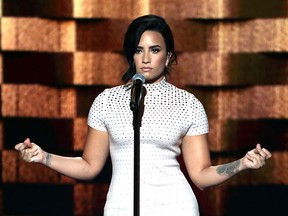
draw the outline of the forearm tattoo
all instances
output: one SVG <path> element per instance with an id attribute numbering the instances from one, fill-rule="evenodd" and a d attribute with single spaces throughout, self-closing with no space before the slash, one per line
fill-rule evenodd
<path id="1" fill-rule="evenodd" d="M 46 153 L 46 160 L 45 164 L 48 166 L 52 165 L 51 164 L 51 154 L 50 153 Z"/>
<path id="2" fill-rule="evenodd" d="M 219 175 L 226 175 L 231 176 L 237 173 L 238 171 L 239 173 L 240 161 L 241 160 L 238 160 L 227 164 L 221 165 L 219 167 L 218 166 L 216 170 Z"/>

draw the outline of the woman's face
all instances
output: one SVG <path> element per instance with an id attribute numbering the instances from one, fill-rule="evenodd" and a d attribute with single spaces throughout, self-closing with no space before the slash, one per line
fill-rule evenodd
<path id="1" fill-rule="evenodd" d="M 164 39 L 160 33 L 155 31 L 150 31 L 148 30 L 143 33 L 140 39 L 138 46 L 134 55 L 134 60 L 136 68 L 136 73 L 142 74 L 145 78 L 146 82 L 151 83 L 158 82 L 163 79 L 165 66 L 168 65 L 169 60 Z"/>

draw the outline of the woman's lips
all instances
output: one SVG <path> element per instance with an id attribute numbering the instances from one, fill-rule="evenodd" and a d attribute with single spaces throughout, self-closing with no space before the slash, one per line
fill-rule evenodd
<path id="1" fill-rule="evenodd" d="M 150 67 L 142 67 L 141 70 L 145 72 L 148 72 L 152 70 L 152 68 Z"/>

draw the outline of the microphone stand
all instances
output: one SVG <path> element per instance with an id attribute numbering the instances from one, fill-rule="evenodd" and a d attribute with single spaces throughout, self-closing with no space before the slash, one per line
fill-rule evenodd
<path id="1" fill-rule="evenodd" d="M 144 75 L 136 74 L 132 77 L 133 86 L 131 90 L 131 95 L 130 108 L 133 113 L 133 118 L 134 140 L 134 216 L 139 216 L 140 214 L 140 135 L 141 119 L 143 114 L 144 108 L 144 96 L 146 93 L 145 88 L 142 86 L 145 81 Z"/>
<path id="2" fill-rule="evenodd" d="M 133 118 L 134 138 L 134 216 L 139 216 L 140 214 L 140 130 L 139 111 L 139 107 L 137 107 L 137 108 L 133 110 Z"/>

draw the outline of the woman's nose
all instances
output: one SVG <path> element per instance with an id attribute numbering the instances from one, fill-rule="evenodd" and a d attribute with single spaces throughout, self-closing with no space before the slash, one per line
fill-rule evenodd
<path id="1" fill-rule="evenodd" d="M 149 53 L 145 52 L 143 54 L 142 62 L 146 64 L 151 62 Z"/>

